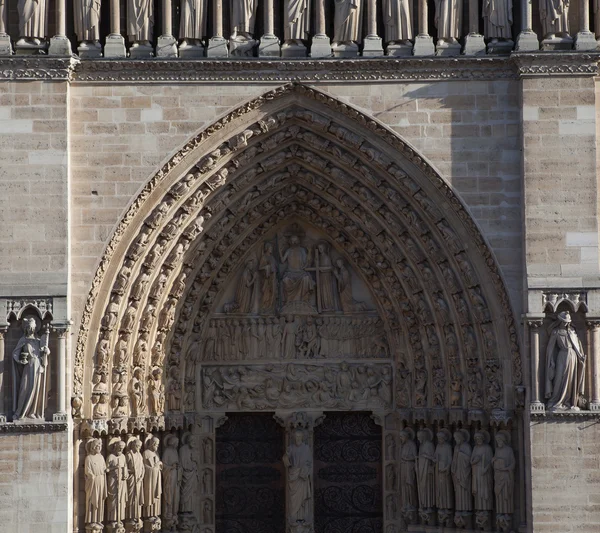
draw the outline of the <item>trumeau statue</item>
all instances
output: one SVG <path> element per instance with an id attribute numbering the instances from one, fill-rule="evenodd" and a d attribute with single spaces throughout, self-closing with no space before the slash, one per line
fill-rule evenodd
<path id="1" fill-rule="evenodd" d="M 107 486 L 106 479 L 107 465 L 101 453 L 102 443 L 101 439 L 91 439 L 86 443 L 85 473 L 85 485 L 86 503 L 85 522 L 87 526 L 91 526 L 91 529 L 99 531 L 103 528 L 102 524 L 104 520 L 105 501 L 107 496 Z"/>
<path id="2" fill-rule="evenodd" d="M 546 390 L 547 408 L 552 411 L 567 410 L 579 410 L 579 402 L 583 394 L 584 380 L 585 356 L 581 342 L 571 323 L 570 313 L 566 311 L 558 314 L 558 320 L 552 326 L 546 353 Z"/>
<path id="3" fill-rule="evenodd" d="M 570 0 L 540 0 L 539 8 L 540 12 L 540 17 L 542 25 L 542 32 L 545 39 L 552 39 L 557 36 L 562 37 L 569 37 L 569 8 Z"/>
<path id="4" fill-rule="evenodd" d="M 383 6 L 385 33 L 385 40 L 390 43 L 401 43 L 408 44 L 413 37 L 412 19 L 410 3 L 409 0 L 383 0 Z"/>
<path id="5" fill-rule="evenodd" d="M 233 40 L 253 40 L 257 6 L 257 0 L 231 0 L 231 34 L 230 38 Z"/>
<path id="6" fill-rule="evenodd" d="M 153 36 L 154 16 L 152 0 L 127 0 L 127 34 L 133 48 L 141 46 L 149 47 Z"/>
<path id="7" fill-rule="evenodd" d="M 207 0 L 182 0 L 181 7 L 179 37 L 181 40 L 180 48 L 184 48 L 188 46 L 198 46 L 202 44 L 202 40 L 206 34 L 207 8 Z"/>
<path id="8" fill-rule="evenodd" d="M 486 39 L 491 39 L 492 43 L 496 42 L 500 39 L 508 40 L 512 39 L 512 30 L 513 16 L 512 14 L 513 4 L 512 0 L 484 0 L 482 8 L 482 13 L 484 20 L 484 34 Z"/>
<path id="9" fill-rule="evenodd" d="M 438 32 L 438 46 L 445 44 L 443 43 L 457 44 L 458 40 L 461 36 L 462 22 L 462 0 L 435 0 L 435 17 L 434 22 Z"/>
<path id="10" fill-rule="evenodd" d="M 363 0 L 335 0 L 334 27 L 334 32 L 333 43 L 337 45 L 345 43 L 360 42 L 361 38 L 362 22 L 362 9 Z"/>
<path id="11" fill-rule="evenodd" d="M 75 32 L 80 43 L 79 50 L 91 47 L 100 49 L 101 45 L 99 41 L 100 37 L 100 20 L 101 0 L 75 0 L 74 5 L 74 18 Z"/>
<path id="12" fill-rule="evenodd" d="M 284 35 L 285 42 L 289 44 L 293 43 L 300 44 L 302 40 L 306 40 L 309 38 L 310 24 L 310 6 L 311 0 L 285 0 L 284 15 L 285 24 Z"/>
<path id="13" fill-rule="evenodd" d="M 170 434 L 165 437 L 165 447 L 163 453 L 163 469 L 162 473 L 163 479 L 163 510 L 162 514 L 165 528 L 170 530 L 177 522 L 177 517 L 179 509 L 180 495 L 180 490 L 182 479 L 182 473 L 180 460 L 177 448 L 179 441 L 176 435 Z"/>
<path id="14" fill-rule="evenodd" d="M 313 484 L 312 477 L 313 465 L 312 452 L 309 445 L 305 441 L 305 435 L 303 429 L 296 429 L 292 435 L 293 440 L 283 457 L 283 462 L 287 469 L 287 484 L 288 504 L 287 509 L 288 523 L 294 532 L 296 526 L 304 526 L 312 521 L 312 506 Z M 301 531 L 305 530 L 301 527 Z"/>
<path id="15" fill-rule="evenodd" d="M 125 517 L 127 498 L 127 480 L 129 476 L 126 459 L 123 453 L 126 444 L 118 437 L 111 440 L 110 449 L 111 453 L 107 456 L 107 522 L 122 523 Z"/>
<path id="16" fill-rule="evenodd" d="M 504 430 L 500 430 L 496 436 L 496 451 L 493 459 L 494 479 L 494 488 L 496 504 L 496 520 L 502 531 L 508 531 L 511 524 L 511 516 L 514 511 L 514 499 L 513 495 L 514 487 L 514 480 L 515 458 L 513 450 L 510 445 L 510 434 Z"/>
<path id="17" fill-rule="evenodd" d="M 48 24 L 48 4 L 47 0 L 18 0 L 17 5 L 17 9 L 19 16 L 19 31 L 20 39 L 16 42 L 17 46 L 30 46 L 39 47 L 47 36 Z"/>
<path id="18" fill-rule="evenodd" d="M 13 394 L 14 420 L 24 419 L 44 419 L 44 415 L 46 400 L 46 388 L 48 369 L 48 356 L 51 352 L 48 348 L 49 333 L 47 329 L 42 338 L 36 337 L 36 320 L 32 317 L 23 318 L 23 334 L 12 354 L 13 360 Z"/>

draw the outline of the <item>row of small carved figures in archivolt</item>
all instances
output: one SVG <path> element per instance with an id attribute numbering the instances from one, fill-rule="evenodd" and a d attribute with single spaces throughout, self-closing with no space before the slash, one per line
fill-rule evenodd
<path id="1" fill-rule="evenodd" d="M 189 531 L 200 525 L 211 526 L 214 522 L 214 441 L 212 436 L 184 432 L 180 440 L 175 433 L 166 433 L 162 439 L 151 434 L 141 435 L 129 435 L 125 437 L 90 438 L 85 441 L 84 477 L 85 481 L 85 514 L 83 518 L 86 531 L 101 532 L 105 526 L 110 533 L 120 533 L 125 530 L 138 531 L 143 527 L 145 531 L 171 530 L 176 527 L 190 526 Z M 212 527 L 204 527 L 200 533 L 213 533 Z"/>
<path id="2" fill-rule="evenodd" d="M 506 430 L 496 431 L 493 440 L 486 429 L 476 429 L 471 433 L 468 429 L 458 428 L 452 433 L 448 428 L 438 428 L 437 432 L 427 427 L 415 431 L 408 426 L 396 433 L 388 433 L 384 440 L 384 450 L 386 462 L 384 471 L 385 511 L 387 520 L 414 524 L 491 530 L 494 512 L 497 531 L 509 531 L 513 523 L 516 458 L 511 445 L 511 434 Z M 399 531 L 395 526 L 387 528 L 387 533 Z"/>

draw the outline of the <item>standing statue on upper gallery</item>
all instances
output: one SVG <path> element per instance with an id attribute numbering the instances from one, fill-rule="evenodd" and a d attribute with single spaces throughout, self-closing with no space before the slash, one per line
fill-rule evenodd
<path id="1" fill-rule="evenodd" d="M 310 447 L 305 441 L 305 432 L 298 428 L 293 433 L 293 441 L 287 449 L 286 453 L 283 457 L 283 462 L 287 469 L 288 503 L 287 509 L 288 517 L 288 524 L 292 527 L 291 531 L 295 531 L 295 527 L 300 526 L 300 530 L 304 531 L 303 527 L 312 520 L 312 503 L 313 487 L 312 474 L 313 466 L 312 453 Z"/>
<path id="2" fill-rule="evenodd" d="M 571 322 L 570 312 L 566 311 L 558 314 L 558 320 L 552 324 L 550 336 L 546 352 L 546 391 L 547 407 L 549 411 L 572 410 L 579 410 L 579 404 L 583 394 L 585 373 L 584 372 L 586 357 L 580 340 Z"/>
<path id="3" fill-rule="evenodd" d="M 105 504 L 107 493 L 106 475 L 107 467 L 105 460 L 101 453 L 102 443 L 101 439 L 90 439 L 86 444 L 86 455 L 84 467 L 85 473 L 85 488 L 86 500 L 85 523 L 92 531 L 101 531 L 103 527 Z"/>
<path id="4" fill-rule="evenodd" d="M 152 49 L 151 43 L 153 36 L 154 19 L 153 4 L 152 0 L 127 0 L 127 32 L 128 38 L 131 44 L 131 49 L 141 48 L 140 47 Z"/>
<path id="5" fill-rule="evenodd" d="M 490 438 L 488 431 L 480 430 L 474 434 L 475 445 L 471 456 L 472 478 L 472 491 L 474 498 L 474 507 L 476 514 L 476 525 L 479 527 L 486 527 L 489 525 L 490 515 L 493 508 L 493 468 L 492 464 L 493 452 L 489 444 Z"/>
<path id="6" fill-rule="evenodd" d="M 281 263 L 286 266 L 282 279 L 282 289 L 284 304 L 284 310 L 294 311 L 293 310 L 314 312 L 314 309 L 310 302 L 315 287 L 315 283 L 311 275 L 306 269 L 309 265 L 311 261 L 310 252 L 300 244 L 300 239 L 298 235 L 291 235 L 289 238 L 289 246 L 281 255 Z"/>
<path id="7" fill-rule="evenodd" d="M 231 32 L 230 39 L 237 41 L 253 41 L 254 30 L 258 0 L 231 0 Z"/>
<path id="8" fill-rule="evenodd" d="M 48 0 L 17 0 L 17 9 L 19 17 L 19 39 L 16 44 L 17 47 L 28 48 L 26 47 L 39 48 L 47 37 L 48 23 Z"/>
<path id="9" fill-rule="evenodd" d="M 419 514 L 424 523 L 430 524 L 433 517 L 433 509 L 435 505 L 435 448 L 433 442 L 433 433 L 428 427 L 417 431 L 417 437 L 420 443 L 417 464 L 417 483 L 419 499 Z"/>
<path id="10" fill-rule="evenodd" d="M 287 45 L 303 45 L 302 41 L 309 39 L 310 25 L 310 6 L 311 0 L 285 0 L 284 11 L 284 38 Z"/>
<path id="11" fill-rule="evenodd" d="M 463 4 L 462 0 L 435 0 L 435 14 L 434 23 L 437 29 L 438 35 L 438 40 L 437 44 L 438 48 L 448 47 L 448 45 L 459 46 L 458 40 L 461 36 L 462 22 L 462 8 Z"/>
<path id="12" fill-rule="evenodd" d="M 454 432 L 454 437 L 456 444 L 454 450 L 451 469 L 454 484 L 455 504 L 455 524 L 466 527 L 469 522 L 473 507 L 472 496 L 471 460 L 472 450 L 469 441 L 470 437 L 468 431 L 464 429 L 459 429 Z"/>
<path id="13" fill-rule="evenodd" d="M 557 37 L 570 39 L 569 30 L 569 8 L 570 0 L 540 0 L 539 8 L 542 27 L 542 31 L 544 40 L 551 40 Z"/>
<path id="14" fill-rule="evenodd" d="M 182 439 L 183 445 L 179 451 L 182 476 L 181 488 L 180 509 L 181 512 L 193 513 L 195 509 L 196 501 L 198 497 L 199 477 L 198 454 L 197 436 L 187 432 Z"/>
<path id="15" fill-rule="evenodd" d="M 117 437 L 111 440 L 110 449 L 110 453 L 107 458 L 107 521 L 110 523 L 115 523 L 120 525 L 125 518 L 127 499 L 127 480 L 129 475 L 126 458 L 123 452 L 125 448 L 125 443 Z"/>
<path id="16" fill-rule="evenodd" d="M 491 39 L 491 45 L 495 44 L 502 40 L 512 40 L 512 33 L 513 13 L 512 15 L 513 4 L 512 0 L 484 0 L 482 8 L 482 13 L 484 20 L 484 35 L 486 39 Z"/>
<path id="17" fill-rule="evenodd" d="M 494 479 L 494 489 L 496 504 L 496 522 L 500 531 L 509 531 L 512 524 L 512 515 L 514 512 L 514 482 L 515 458 L 513 450 L 510 444 L 510 434 L 505 430 L 500 430 L 496 436 L 496 451 L 493 459 Z"/>
<path id="18" fill-rule="evenodd" d="M 345 44 L 355 44 L 361 42 L 363 0 L 335 0 L 334 25 L 334 32 L 333 45 L 337 46 Z"/>
<path id="19" fill-rule="evenodd" d="M 273 244 L 270 242 L 265 242 L 262 255 L 259 264 L 258 269 L 260 276 L 260 303 L 259 307 L 261 312 L 269 312 L 274 311 L 277 299 L 277 263 L 273 254 Z"/>
<path id="20" fill-rule="evenodd" d="M 32 317 L 25 317 L 23 321 L 23 334 L 12 353 L 13 359 L 13 419 L 17 420 L 25 418 L 44 419 L 44 414 L 46 402 L 48 367 L 48 356 L 50 352 L 48 347 L 49 337 L 49 327 L 46 326 L 44 335 L 39 339 L 36 335 L 36 320 Z"/>
<path id="21" fill-rule="evenodd" d="M 125 456 L 126 458 L 128 474 L 127 485 L 127 504 L 125 517 L 128 523 L 132 526 L 138 525 L 141 526 L 142 506 L 143 482 L 145 470 L 142 454 L 140 452 L 142 444 L 138 437 L 130 437 L 128 444 L 128 450 Z"/>
<path id="22" fill-rule="evenodd" d="M 413 33 L 411 7 L 409 0 L 383 0 L 383 8 L 385 32 L 385 40 L 390 44 L 402 44 L 411 45 L 410 40 L 413 39 Z"/>
<path id="23" fill-rule="evenodd" d="M 163 469 L 162 473 L 163 479 L 163 502 L 162 515 L 164 522 L 163 527 L 168 530 L 172 529 L 177 523 L 180 498 L 180 489 L 182 481 L 182 473 L 180 460 L 177 448 L 179 443 L 177 436 L 173 434 L 168 434 L 165 438 L 164 442 L 165 446 L 163 453 Z"/>
<path id="24" fill-rule="evenodd" d="M 452 526 L 452 510 L 454 506 L 454 496 L 451 467 L 453 458 L 451 441 L 452 435 L 448 429 L 442 428 L 437 434 L 438 443 L 435 452 L 435 476 L 436 498 L 436 505 L 438 509 L 438 519 L 441 525 Z"/>
<path id="25" fill-rule="evenodd" d="M 402 505 L 402 517 L 410 524 L 416 523 L 416 513 L 418 505 L 417 490 L 416 464 L 417 456 L 417 447 L 414 438 L 414 433 L 412 429 L 407 427 L 402 430 L 399 434 L 401 444 L 400 457 L 400 493 Z"/>
<path id="26" fill-rule="evenodd" d="M 91 49 L 101 50 L 101 45 L 99 41 L 100 37 L 100 20 L 101 0 L 74 0 L 74 18 L 75 32 L 80 43 L 79 47 L 79 51 Z"/>
<path id="27" fill-rule="evenodd" d="M 181 42 L 178 48 L 182 49 L 193 46 L 202 46 L 202 41 L 206 34 L 207 12 L 207 0 L 182 0 L 180 10 L 180 21 L 179 38 Z"/>

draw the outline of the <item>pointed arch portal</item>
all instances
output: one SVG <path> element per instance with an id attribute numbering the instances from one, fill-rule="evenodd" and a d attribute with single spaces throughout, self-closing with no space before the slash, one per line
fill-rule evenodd
<path id="1" fill-rule="evenodd" d="M 170 445 L 164 437 L 175 434 L 198 455 L 202 481 L 193 492 L 193 510 L 162 514 L 162 526 L 189 530 L 189 524 L 200 524 L 202 533 L 215 531 L 215 464 L 219 459 L 217 432 L 229 413 L 272 413 L 287 430 L 287 445 L 293 444 L 293 431 L 303 429 L 308 446 L 315 446 L 313 430 L 327 413 L 365 412 L 382 425 L 382 470 L 401 477 L 400 457 L 395 452 L 402 429 L 509 431 L 515 447 L 524 440 L 520 408 L 521 362 L 514 318 L 498 267 L 474 221 L 448 185 L 423 158 L 389 129 L 352 107 L 314 89 L 294 84 L 275 89 L 241 106 L 193 138 L 147 183 L 116 229 L 95 276 L 78 337 L 73 385 L 80 467 L 83 463 L 85 438 L 159 434 L 163 455 Z M 386 474 L 380 490 L 385 533 L 408 526 L 444 524 L 444 512 L 434 519 L 425 512 L 411 515 L 395 477 L 391 485 Z M 514 507 L 522 512 L 523 482 L 516 482 Z M 517 468 L 522 470 L 521 451 L 517 452 Z M 81 482 L 82 467 L 76 473 L 76 484 Z M 498 509 L 486 519 L 498 520 Z"/>

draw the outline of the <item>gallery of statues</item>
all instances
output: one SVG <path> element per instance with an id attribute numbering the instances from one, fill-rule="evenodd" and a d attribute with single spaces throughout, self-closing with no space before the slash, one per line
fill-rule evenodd
<path id="1" fill-rule="evenodd" d="M 600 106 L 600 2 L 579 0 L 0 0 L 0 532 L 100 533 L 430 533 L 450 531 L 512 533 L 591 533 L 600 531 L 600 268 L 598 149 Z"/>

